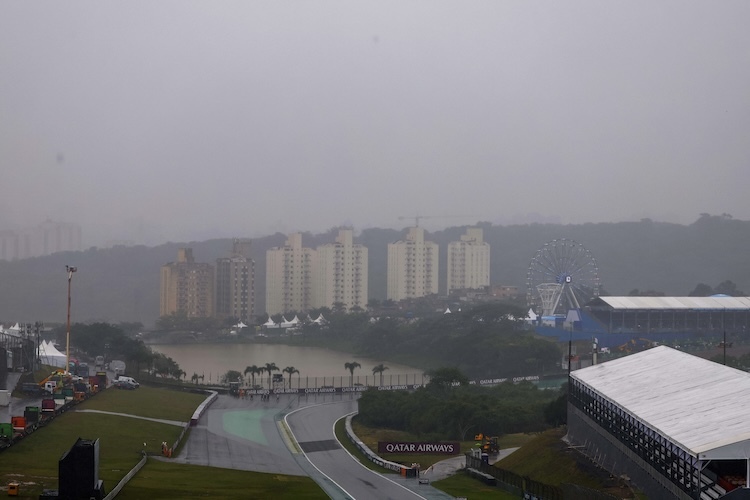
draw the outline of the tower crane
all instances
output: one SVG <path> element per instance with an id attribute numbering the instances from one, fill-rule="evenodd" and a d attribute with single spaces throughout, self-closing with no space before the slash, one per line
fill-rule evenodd
<path id="1" fill-rule="evenodd" d="M 406 219 L 415 221 L 415 227 L 419 227 L 419 221 L 422 219 L 447 218 L 460 218 L 475 217 L 471 215 L 418 215 L 418 214 L 414 216 L 399 216 L 397 220 L 406 220 Z"/>

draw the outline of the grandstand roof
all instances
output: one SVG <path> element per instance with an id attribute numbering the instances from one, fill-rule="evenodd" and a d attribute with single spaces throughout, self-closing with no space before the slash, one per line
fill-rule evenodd
<path id="1" fill-rule="evenodd" d="M 626 309 L 635 310 L 639 309 L 676 310 L 702 310 L 723 311 L 727 310 L 744 311 L 750 310 L 750 297 L 713 296 L 707 297 L 653 297 L 631 296 L 600 296 L 586 305 L 595 307 L 605 305 L 615 309 Z"/>
<path id="2" fill-rule="evenodd" d="M 608 400 L 612 401 L 634 417 L 701 460 L 750 459 L 750 374 L 664 346 L 660 346 L 639 353 L 571 372 L 571 377 L 581 382 Z"/>

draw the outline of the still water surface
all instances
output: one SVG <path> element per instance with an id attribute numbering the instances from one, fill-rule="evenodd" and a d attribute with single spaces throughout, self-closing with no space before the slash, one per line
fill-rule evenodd
<path id="1" fill-rule="evenodd" d="M 162 353 L 176 361 L 182 370 L 186 372 L 188 381 L 193 373 L 204 376 L 204 383 L 215 382 L 230 369 L 243 373 L 246 367 L 253 365 L 263 366 L 267 363 L 274 363 L 281 370 L 287 367 L 295 367 L 300 373 L 293 376 L 295 387 L 299 376 L 303 388 L 309 379 L 309 387 L 325 385 L 349 385 L 349 371 L 344 368 L 345 363 L 357 361 L 362 367 L 354 370 L 354 383 L 371 385 L 380 381 L 379 374 L 373 382 L 372 368 L 381 363 L 388 367 L 383 376 L 383 383 L 390 385 L 422 382 L 422 371 L 409 366 L 354 356 L 350 354 L 316 347 L 290 346 L 274 344 L 171 344 L 149 345 L 153 350 Z"/>

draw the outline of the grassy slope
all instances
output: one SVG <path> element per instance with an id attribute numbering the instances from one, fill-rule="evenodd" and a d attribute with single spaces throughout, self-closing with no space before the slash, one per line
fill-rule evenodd
<path id="1" fill-rule="evenodd" d="M 148 464 L 130 481 L 117 498 L 138 500 L 145 499 L 178 499 L 187 500 L 201 498 L 242 499 L 255 498 L 294 499 L 324 499 L 329 498 L 311 478 L 259 473 L 172 463 L 149 460 Z"/>
<path id="2" fill-rule="evenodd" d="M 129 390 L 110 389 L 80 404 L 76 409 L 93 409 L 121 413 L 138 415 L 143 417 L 173 420 L 187 422 L 190 418 L 198 405 L 205 400 L 206 395 L 194 393 L 177 391 L 167 389 L 142 386 L 137 390 Z"/>
<path id="3" fill-rule="evenodd" d="M 495 464 L 496 466 L 550 485 L 558 486 L 564 483 L 575 484 L 602 491 L 625 498 L 630 498 L 635 494 L 614 479 L 606 472 L 594 466 L 591 462 L 576 451 L 568 449 L 567 445 L 561 440 L 565 433 L 562 427 L 544 432 L 512 454 Z"/>
<path id="4" fill-rule="evenodd" d="M 139 461 L 143 450 L 154 455 L 160 454 L 162 440 L 172 444 L 182 431 L 182 427 L 114 415 L 69 411 L 0 454 L 0 486 L 15 480 L 21 484 L 19 498 L 35 499 L 46 489 L 58 489 L 58 460 L 79 438 L 100 440 L 100 460 L 99 475 L 109 492 Z M 150 460 L 132 482 L 135 493 L 130 493 L 130 483 L 121 494 L 128 498 L 190 498 L 189 492 L 205 492 L 207 487 L 213 488 L 221 498 L 327 498 L 312 479 L 193 466 Z M 78 405 L 74 409 L 94 409 L 170 420 L 187 421 L 205 395 L 143 387 L 133 391 L 109 389 Z M 278 496 L 279 491 L 289 491 L 289 496 Z"/>
<path id="5" fill-rule="evenodd" d="M 30 498 L 38 496 L 43 489 L 57 489 L 58 461 L 79 437 L 86 439 L 100 439 L 100 460 L 99 475 L 105 482 L 106 487 L 111 488 L 140 460 L 144 441 L 148 452 L 159 453 L 161 441 L 174 442 L 181 431 L 180 427 L 117 416 L 69 411 L 7 450 L 0 454 L 0 485 L 13 480 L 20 481 L 23 485 L 22 494 L 33 494 Z"/>

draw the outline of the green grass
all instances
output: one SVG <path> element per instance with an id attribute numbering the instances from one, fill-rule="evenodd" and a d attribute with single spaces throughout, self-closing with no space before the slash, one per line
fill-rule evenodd
<path id="1" fill-rule="evenodd" d="M 564 483 L 575 484 L 625 498 L 638 497 L 639 493 L 625 487 L 617 478 L 611 478 L 609 474 L 593 465 L 591 461 L 576 451 L 568 448 L 561 438 L 566 434 L 563 428 L 549 430 L 540 434 L 521 448 L 497 463 L 493 465 L 553 486 L 559 486 Z"/>
<path id="2" fill-rule="evenodd" d="M 91 409 L 121 413 L 132 414 L 145 417 L 181 421 L 185 422 L 189 421 L 197 406 L 206 399 L 206 395 L 202 394 L 142 386 L 134 390 L 122 390 L 114 388 L 108 389 L 78 405 L 75 409 Z"/>
<path id="3" fill-rule="evenodd" d="M 170 420 L 187 421 L 204 396 L 190 393 L 145 387 L 132 391 L 109 389 L 78 405 L 0 454 L 0 487 L 12 481 L 20 482 L 20 499 L 37 499 L 44 489 L 58 489 L 58 460 L 79 438 L 100 440 L 99 478 L 104 481 L 106 490 L 110 491 L 140 460 L 146 443 L 145 451 L 150 454 L 160 455 L 162 441 L 172 444 L 182 431 L 183 427 L 114 415 L 72 411 L 78 409 L 94 409 Z M 297 498 L 306 499 L 327 498 L 321 489 L 308 478 L 203 467 L 150 459 L 118 498 Z"/>
<path id="4" fill-rule="evenodd" d="M 370 461 L 351 441 L 346 435 L 345 424 L 345 418 L 342 418 L 336 422 L 334 429 L 336 437 L 347 451 L 348 451 L 364 465 L 368 468 L 376 472 L 383 474 L 391 474 L 394 472 L 377 465 Z"/>
<path id="5" fill-rule="evenodd" d="M 271 498 L 284 500 L 305 499 L 325 499 L 329 497 L 308 477 L 268 474 L 164 462 L 150 459 L 148 462 L 117 496 L 118 500 L 165 499 L 178 499 L 187 500 L 201 498 L 241 499 L 256 498 Z"/>
<path id="6" fill-rule="evenodd" d="M 361 441 L 367 445 L 371 450 L 376 451 L 379 441 L 414 442 L 423 441 L 424 439 L 406 432 L 387 429 L 378 429 L 365 426 L 355 417 L 352 421 L 352 428 Z M 419 463 L 424 470 L 435 463 L 451 457 L 451 455 L 437 454 L 433 455 L 419 454 L 394 454 L 384 453 L 379 456 L 385 459 L 394 462 L 409 465 L 413 463 Z M 513 434 L 504 436 L 499 439 L 500 449 L 519 447 L 533 439 L 534 435 L 524 434 Z M 476 442 L 473 440 L 460 442 L 461 454 L 465 454 L 472 448 L 476 446 Z"/>
<path id="7" fill-rule="evenodd" d="M 0 485 L 14 480 L 22 482 L 22 498 L 36 498 L 45 489 L 57 489 L 58 461 L 79 437 L 86 439 L 99 439 L 100 451 L 99 476 L 110 489 L 140 460 L 144 441 L 148 452 L 159 454 L 161 441 L 174 442 L 181 431 L 181 427 L 124 417 L 90 413 L 68 412 L 0 454 Z"/>
<path id="8" fill-rule="evenodd" d="M 541 434 L 507 457 L 495 464 L 495 466 L 511 471 L 523 476 L 527 476 L 550 485 L 557 486 L 563 483 L 572 483 L 581 485 L 591 488 L 597 488 L 601 485 L 599 480 L 582 471 L 577 460 L 577 452 L 567 450 L 567 446 L 561 439 L 564 433 L 563 429 L 555 429 Z"/>
<path id="9" fill-rule="evenodd" d="M 460 472 L 445 479 L 431 483 L 431 485 L 455 497 L 462 497 L 474 500 L 517 500 L 519 496 L 507 492 L 496 487 L 487 485 L 476 479 L 470 478 L 464 472 Z"/>

